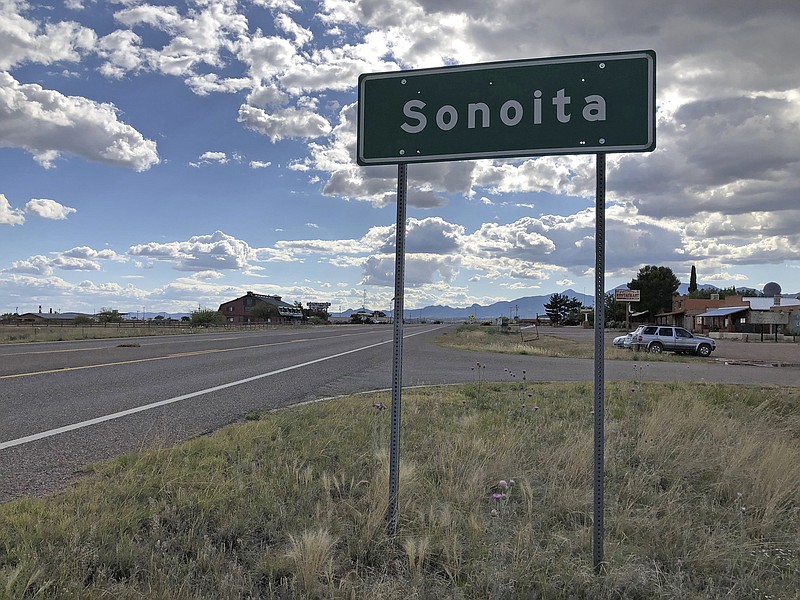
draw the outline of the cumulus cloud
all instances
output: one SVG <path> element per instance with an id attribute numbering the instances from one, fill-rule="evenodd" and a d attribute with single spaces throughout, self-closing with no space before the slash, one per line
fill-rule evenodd
<path id="1" fill-rule="evenodd" d="M 426 254 L 409 254 L 406 259 L 405 274 L 405 285 L 412 287 L 418 287 L 438 281 L 451 282 L 458 272 L 458 257 Z M 394 285 L 394 255 L 376 255 L 370 257 L 365 261 L 363 269 L 364 275 L 362 283 L 366 285 L 389 286 Z"/>
<path id="2" fill-rule="evenodd" d="M 120 255 L 111 249 L 96 250 L 87 246 L 78 246 L 80 247 L 75 247 L 62 253 L 62 256 L 81 259 L 98 260 L 108 260 L 121 262 L 127 260 L 125 256 Z"/>
<path id="3" fill-rule="evenodd" d="M 128 255 L 172 263 L 174 268 L 181 271 L 195 271 L 199 272 L 210 271 L 243 270 L 247 271 L 261 269 L 257 263 L 263 261 L 286 259 L 281 252 L 268 249 L 254 248 L 245 242 L 219 231 L 209 235 L 193 236 L 184 241 L 162 243 L 156 242 L 135 245 L 129 248 Z"/>
<path id="4" fill-rule="evenodd" d="M 36 84 L 21 84 L 8 73 L 0 73 L 0 88 L 3 92 L 0 96 L 0 147 L 17 147 L 25 149 L 45 168 L 53 167 L 57 158 L 63 153 L 70 153 L 92 161 L 144 171 L 159 162 L 155 142 L 146 139 L 132 127 L 120 121 L 114 105 L 98 103 L 81 97 L 66 96 Z"/>
<path id="5" fill-rule="evenodd" d="M 76 62 L 95 45 L 97 36 L 92 30 L 70 21 L 54 23 L 39 23 L 29 19 L 24 15 L 28 4 L 17 0 L 6 0 L 0 7 L 0 19 L 2 19 L 2 35 L 0 35 L 0 70 L 8 70 L 27 62 L 50 64 L 61 62 Z"/>
<path id="6" fill-rule="evenodd" d="M 225 152 L 213 151 L 208 151 L 201 154 L 198 161 L 188 163 L 194 167 L 200 167 L 206 165 L 213 164 L 226 165 L 230 160 Z"/>
<path id="7" fill-rule="evenodd" d="M 120 10 L 115 15 L 116 20 L 129 27 L 140 25 L 147 25 L 170 34 L 170 41 L 153 56 L 151 67 L 165 74 L 180 76 L 195 74 L 195 69 L 203 65 L 218 67 L 222 65 L 221 51 L 234 49 L 236 38 L 247 35 L 247 20 L 245 16 L 236 12 L 236 2 L 224 1 L 220 2 L 197 3 L 182 15 L 175 6 L 159 6 L 146 4 Z"/>
<path id="8" fill-rule="evenodd" d="M 270 138 L 273 143 L 285 138 L 305 138 L 312 139 L 326 135 L 330 132 L 331 127 L 327 120 L 312 110 L 289 108 L 285 108 L 270 114 L 260 108 L 246 105 L 242 105 L 239 110 L 238 121 L 244 123 L 247 128 L 258 132 Z"/>
<path id="9" fill-rule="evenodd" d="M 77 212 L 77 210 L 73 208 L 65 206 L 51 199 L 32 199 L 25 205 L 25 212 L 29 214 L 33 214 L 42 218 L 54 220 L 66 220 L 69 214 Z"/>
<path id="10" fill-rule="evenodd" d="M 146 67 L 147 59 L 153 53 L 141 47 L 141 37 L 131 30 L 117 30 L 103 37 L 99 40 L 96 48 L 98 55 L 105 59 L 99 71 L 108 78 L 120 79 L 129 73 L 138 71 Z"/>
<path id="11" fill-rule="evenodd" d="M 21 260 L 13 261 L 10 267 L 4 270 L 4 272 L 15 273 L 22 273 L 48 275 L 53 274 L 52 262 L 49 258 L 43 255 L 37 255 Z"/>
<path id="12" fill-rule="evenodd" d="M 127 259 L 110 249 L 95 250 L 87 246 L 79 246 L 63 252 L 54 252 L 50 256 L 36 255 L 25 259 L 13 261 L 10 267 L 3 272 L 16 273 L 23 273 L 47 276 L 52 275 L 56 269 L 68 271 L 101 271 L 102 267 L 100 261 L 105 260 L 123 262 Z"/>
<path id="13" fill-rule="evenodd" d="M 4 33 L 0 41 L 0 85 L 0 147 L 23 148 L 46 168 L 66 154 L 143 171 L 160 162 L 155 144 L 123 121 L 114 106 L 20 82 L 9 73 L 25 64 L 56 65 L 69 77 L 84 76 L 91 67 L 113 81 L 148 73 L 176 76 L 196 94 L 239 94 L 238 123 L 277 144 L 289 140 L 290 156 L 275 165 L 303 174 L 327 196 L 384 207 L 396 201 L 396 168 L 355 166 L 356 123 L 355 82 L 360 73 L 538 56 L 586 53 L 613 46 L 622 49 L 652 47 L 658 52 L 658 150 L 648 155 L 609 155 L 606 263 L 613 274 L 634 270 L 641 264 L 667 264 L 685 270 L 689 261 L 734 278 L 731 266 L 798 259 L 800 248 L 800 214 L 796 207 L 800 153 L 800 74 L 797 8 L 792 2 L 716 3 L 712 11 L 692 0 L 670 2 L 601 0 L 566 14 L 562 0 L 492 3 L 410 0 L 401 4 L 369 0 L 327 1 L 312 9 L 293 0 L 254 0 L 249 11 L 233 0 L 169 4 L 114 2 L 114 29 L 100 36 L 77 22 L 31 19 L 37 8 L 25 2 L 6 0 L 0 7 Z M 535 278 L 584 274 L 594 260 L 594 157 L 566 156 L 502 161 L 492 160 L 416 165 L 409 172 L 408 205 L 436 214 L 449 203 L 466 197 L 483 222 L 438 218 L 409 220 L 407 251 L 414 264 L 417 298 L 448 282 L 455 290 L 459 270 L 468 277 L 501 279 L 516 275 L 532 286 Z M 257 269 L 260 261 L 309 260 L 314 254 L 342 268 L 362 269 L 365 281 L 386 282 L 395 230 L 383 225 L 343 240 L 281 240 L 272 248 L 254 248 L 220 232 L 179 242 L 134 245 L 128 255 L 198 273 Z M 35 211 L 64 219 L 70 207 L 15 208 L 0 194 L 0 224 L 17 225 Z M 522 194 L 556 195 L 565 202 L 555 210 L 522 219 L 518 207 L 534 207 Z M 16 265 L 37 273 L 81 265 L 33 257 Z M 207 152 L 194 166 L 240 160 L 223 152 Z M 70 20 L 87 3 L 70 0 Z M 62 259 L 102 260 L 97 257 L 60 254 Z M 251 160 L 250 169 L 263 169 L 272 162 Z"/>
<path id="14" fill-rule="evenodd" d="M 11 225 L 22 225 L 25 221 L 24 211 L 19 209 L 13 209 L 4 194 L 0 194 L 0 224 Z"/>

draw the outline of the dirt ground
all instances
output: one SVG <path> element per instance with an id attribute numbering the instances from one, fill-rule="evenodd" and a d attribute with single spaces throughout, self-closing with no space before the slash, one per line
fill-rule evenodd
<path id="1" fill-rule="evenodd" d="M 712 358 L 721 359 L 731 359 L 745 361 L 777 363 L 795 365 L 800 366 L 800 342 L 776 342 L 772 341 L 756 342 L 744 342 L 724 339 L 716 340 L 717 348 L 712 354 Z"/>
<path id="2" fill-rule="evenodd" d="M 784 366 L 800 366 L 800 338 L 795 342 L 781 341 L 783 342 L 767 341 L 765 335 L 765 341 L 749 342 L 727 339 L 715 339 L 717 346 L 710 358 L 718 360 L 732 360 L 745 362 L 777 364 Z M 592 329 L 567 328 L 549 329 L 542 328 L 542 332 L 546 332 L 554 335 L 591 340 L 594 334 Z M 613 338 L 625 332 L 606 332 L 606 347 L 611 347 Z"/>

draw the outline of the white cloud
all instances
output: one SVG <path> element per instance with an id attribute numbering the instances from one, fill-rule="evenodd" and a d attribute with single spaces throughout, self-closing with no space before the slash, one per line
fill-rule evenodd
<path id="1" fill-rule="evenodd" d="M 83 258 L 76 258 L 62 255 L 54 258 L 50 261 L 50 267 L 72 271 L 101 271 L 101 265 L 96 261 Z"/>
<path id="2" fill-rule="evenodd" d="M 27 62 L 39 63 L 48 65 L 59 62 L 77 62 L 83 54 L 95 47 L 96 35 L 93 31 L 74 22 L 66 21 L 55 23 L 38 23 L 25 18 L 24 13 L 29 7 L 27 3 L 20 0 L 4 0 L 0 7 L 0 70 L 8 70 Z"/>
<path id="3" fill-rule="evenodd" d="M 0 73 L 0 147 L 20 147 L 31 153 L 35 159 L 45 167 L 50 168 L 62 153 L 70 153 L 92 161 L 131 168 L 143 172 L 159 162 L 155 142 L 146 139 L 132 127 L 119 121 L 115 107 L 110 104 L 102 104 L 80 97 L 63 95 L 53 90 L 47 90 L 36 84 L 21 84 L 8 73 Z"/>
<path id="4" fill-rule="evenodd" d="M 75 247 L 62 253 L 62 256 L 74 258 L 96 260 L 108 260 L 120 262 L 128 260 L 123 256 L 110 249 L 95 250 L 87 246 L 78 246 L 80 247 Z"/>
<path id="5" fill-rule="evenodd" d="M 440 281 L 451 283 L 458 272 L 459 257 L 426 254 L 407 254 L 405 270 L 405 285 L 412 287 L 416 287 Z M 375 255 L 368 258 L 364 264 L 364 276 L 362 283 L 366 285 L 394 286 L 394 255 Z"/>
<path id="6" fill-rule="evenodd" d="M 145 67 L 148 57 L 152 53 L 141 48 L 142 38 L 134 32 L 129 30 L 117 30 L 101 38 L 97 45 L 97 54 L 106 60 L 100 67 L 100 72 L 107 77 L 119 79 L 131 72 L 135 72 Z"/>
<path id="7" fill-rule="evenodd" d="M 102 271 L 100 260 L 108 260 L 118 262 L 125 262 L 126 258 L 109 249 L 97 251 L 87 246 L 79 246 L 63 252 L 56 252 L 51 256 L 37 255 L 21 260 L 13 261 L 10 267 L 3 271 L 11 273 L 24 273 L 49 276 L 57 269 L 69 271 Z"/>
<path id="8" fill-rule="evenodd" d="M 4 194 L 0 194 L 0 225 L 4 224 L 7 225 L 22 225 L 25 221 L 24 211 L 19 209 L 13 209 Z"/>
<path id="9" fill-rule="evenodd" d="M 58 220 L 66 220 L 69 214 L 77 212 L 77 210 L 73 208 L 65 206 L 51 199 L 32 199 L 25 205 L 25 212 L 47 219 Z"/>
<path id="10" fill-rule="evenodd" d="M 229 162 L 226 152 L 212 151 L 208 151 L 201 154 L 197 162 L 190 162 L 189 164 L 194 167 L 198 167 L 210 164 L 216 164 L 223 165 Z"/>
<path id="11" fill-rule="evenodd" d="M 53 272 L 52 261 L 48 257 L 41 255 L 37 255 L 23 260 L 13 261 L 10 268 L 4 269 L 4 272 L 17 273 L 22 273 L 46 275 L 51 275 Z"/>
<path id="12" fill-rule="evenodd" d="M 294 38 L 294 42 L 299 46 L 307 45 L 313 38 L 313 35 L 311 31 L 299 25 L 286 14 L 278 14 L 275 19 L 275 25 L 280 30 Z"/>
<path id="13" fill-rule="evenodd" d="M 209 270 L 198 272 L 191 275 L 194 279 L 202 281 L 210 281 L 223 278 L 225 275 L 217 271 Z"/>
<path id="14" fill-rule="evenodd" d="M 800 253 L 800 211 L 796 209 L 800 163 L 800 39 L 797 35 L 798 12 L 793 2 L 716 3 L 712 12 L 693 0 L 658 1 L 600 0 L 568 13 L 562 0 L 486 2 L 409 0 L 403 4 L 370 0 L 324 0 L 317 5 L 287 0 L 253 0 L 248 7 L 233 0 L 194 0 L 173 5 L 126 0 L 112 2 L 118 29 L 96 33 L 77 23 L 28 15 L 58 15 L 54 7 L 12 0 L 0 0 L 0 75 L 0 147 L 23 148 L 46 168 L 66 154 L 143 171 L 160 162 L 155 144 L 123 121 L 115 106 L 26 83 L 14 70 L 24 65 L 53 65 L 68 89 L 100 72 L 114 82 L 151 73 L 175 75 L 197 94 L 241 94 L 238 122 L 276 143 L 275 168 L 263 175 L 289 169 L 332 198 L 365 201 L 382 208 L 396 201 L 396 168 L 355 166 L 356 112 L 353 90 L 359 73 L 606 50 L 652 47 L 658 52 L 658 151 L 647 155 L 608 155 L 607 266 L 618 275 L 644 264 L 668 264 L 685 271 L 688 260 L 722 275 L 737 278 L 734 266 L 797 260 Z M 511 287 L 506 278 L 518 274 L 526 286 L 536 277 L 559 277 L 562 282 L 585 272 L 594 259 L 594 157 L 550 157 L 507 161 L 481 161 L 417 165 L 410 171 L 408 205 L 433 211 L 465 196 L 476 215 L 455 223 L 436 217 L 409 222 L 408 252 L 416 257 L 418 299 L 448 280 L 456 288 L 455 272 Z M 393 227 L 374 227 L 361 237 L 349 232 L 344 240 L 281 240 L 272 248 L 254 248 L 242 240 L 194 238 L 186 241 L 135 246 L 152 266 L 157 259 L 198 274 L 240 269 L 255 276 L 261 262 L 318 259 L 344 268 L 363 269 L 365 278 L 382 282 L 393 242 Z M 81 267 L 67 258 L 103 264 L 101 258 L 70 251 L 13 263 L 32 272 Z M 518 196 L 542 193 L 562 197 L 564 207 L 523 220 L 517 208 L 536 208 Z M 24 224 L 27 209 L 16 209 L 0 194 L 0 224 Z M 203 153 L 194 166 L 243 160 L 229 153 Z M 67 0 L 71 19 L 85 18 L 92 5 L 82 0 Z M 62 219 L 75 209 L 31 205 L 31 211 Z M 273 162 L 252 160 L 250 169 L 264 169 Z M 477 215 L 489 215 L 493 222 L 480 224 Z"/>
<path id="15" fill-rule="evenodd" d="M 219 53 L 224 50 L 231 51 L 236 47 L 235 40 L 247 34 L 247 21 L 244 15 L 236 13 L 237 3 L 230 0 L 196 3 L 182 16 L 174 6 L 142 5 L 124 9 L 117 12 L 114 17 L 121 23 L 129 27 L 147 25 L 165 32 L 172 36 L 169 42 L 151 57 L 152 67 L 165 74 L 180 76 L 196 75 L 196 69 L 201 66 L 219 67 L 223 64 Z"/>
<path id="16" fill-rule="evenodd" d="M 159 6 L 147 4 L 124 9 L 115 13 L 115 19 L 121 23 L 129 27 L 145 24 L 164 31 L 173 32 L 177 30 L 182 20 L 176 7 L 170 6 Z"/>
<path id="17" fill-rule="evenodd" d="M 270 114 L 263 109 L 243 104 L 239 110 L 238 121 L 244 123 L 246 127 L 269 137 L 273 143 L 285 138 L 316 138 L 326 135 L 331 131 L 331 127 L 327 120 L 313 111 L 293 108 L 286 108 Z"/>
<path id="18" fill-rule="evenodd" d="M 258 268 L 254 263 L 267 257 L 259 256 L 259 250 L 251 247 L 245 242 L 217 230 L 214 234 L 195 236 L 186 241 L 165 243 L 153 242 L 131 246 L 128 251 L 128 255 L 148 258 L 152 260 L 171 262 L 175 269 L 183 271 L 217 271 Z"/>
<path id="19" fill-rule="evenodd" d="M 213 93 L 236 93 L 248 89 L 252 86 L 252 81 L 247 78 L 223 78 L 213 73 L 207 73 L 207 74 L 187 76 L 185 82 L 192 90 L 196 94 L 203 96 Z"/>
<path id="20" fill-rule="evenodd" d="M 299 5 L 292 0 L 252 0 L 253 4 L 259 6 L 274 10 L 278 10 L 292 12 L 299 12 L 301 9 Z"/>

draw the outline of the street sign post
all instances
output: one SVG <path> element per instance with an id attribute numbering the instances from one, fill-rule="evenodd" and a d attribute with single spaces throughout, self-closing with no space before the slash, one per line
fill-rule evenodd
<path id="1" fill-rule="evenodd" d="M 604 526 L 604 308 L 606 152 L 648 152 L 655 149 L 655 51 L 647 50 L 634 52 L 600 54 L 467 65 L 407 71 L 361 74 L 358 84 L 357 164 L 362 165 L 398 165 L 392 406 L 387 533 L 396 535 L 399 485 L 405 232 L 408 163 L 568 154 L 596 154 L 596 232 L 594 354 L 594 488 L 593 561 L 596 572 L 602 570 Z"/>
<path id="2" fill-rule="evenodd" d="M 635 289 L 614 289 L 614 297 L 617 302 L 625 302 L 625 322 L 626 330 L 630 328 L 630 323 L 631 309 L 630 304 L 634 302 L 641 302 L 641 290 Z"/>
<path id="3" fill-rule="evenodd" d="M 635 52 L 600 54 L 467 65 L 405 71 L 364 74 L 359 77 L 359 90 L 357 161 L 362 165 L 372 165 L 559 154 L 574 154 L 652 151 L 655 147 L 655 53 L 649 50 Z"/>

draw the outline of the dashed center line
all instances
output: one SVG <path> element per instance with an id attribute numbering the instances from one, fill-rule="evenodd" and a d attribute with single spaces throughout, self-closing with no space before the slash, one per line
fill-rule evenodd
<path id="1" fill-rule="evenodd" d="M 0 380 L 7 379 L 11 379 L 41 375 L 100 368 L 124 365 L 182 358 L 207 354 L 221 353 L 283 345 L 314 341 L 314 338 L 299 338 L 299 339 L 222 349 L 212 349 L 175 353 L 162 356 L 94 364 L 68 367 L 5 375 L 0 376 Z M 346 337 L 360 334 L 346 334 L 341 337 Z"/>
<path id="2" fill-rule="evenodd" d="M 307 361 L 265 373 L 179 396 L 155 402 L 68 425 L 0 443 L 0 450 L 24 444 L 120 418 L 188 399 L 248 383 L 315 364 L 373 348 L 390 343 L 394 340 L 390 339 L 342 352 Z M 427 333 L 432 330 L 426 330 L 402 336 L 408 338 Z M 224 350 L 200 351 L 196 354 L 231 351 L 236 349 L 226 349 Z M 146 360 L 162 360 L 173 356 L 168 356 L 131 362 L 142 362 Z M 292 342 L 280 342 L 283 343 L 294 343 L 301 340 L 296 340 Z M 258 347 L 260 346 L 249 346 L 248 348 Z M 77 368 L 92 368 L 91 366 Z M 186 353 L 180 356 L 192 354 Z"/>

